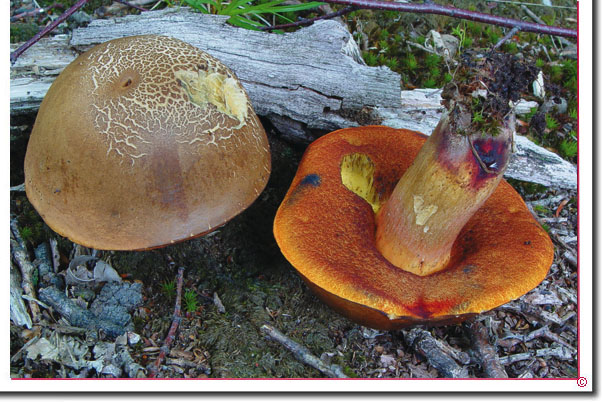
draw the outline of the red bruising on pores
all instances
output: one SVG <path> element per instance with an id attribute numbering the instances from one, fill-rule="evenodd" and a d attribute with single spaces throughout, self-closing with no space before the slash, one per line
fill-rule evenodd
<path id="1" fill-rule="evenodd" d="M 482 162 L 478 161 L 476 156 L 471 152 L 470 156 L 474 167 L 470 186 L 476 190 L 483 186 L 491 179 L 495 178 L 504 170 L 509 158 L 510 144 L 508 140 L 495 137 L 491 138 L 481 138 L 473 140 L 472 143 L 474 150 Z"/>
<path id="2" fill-rule="evenodd" d="M 446 300 L 437 301 L 431 302 L 426 302 L 421 296 L 415 303 L 406 307 L 407 310 L 415 316 L 424 319 L 428 319 L 432 317 L 436 314 L 440 315 L 439 313 L 443 312 L 447 313 L 453 306 L 457 305 L 457 302 Z"/>

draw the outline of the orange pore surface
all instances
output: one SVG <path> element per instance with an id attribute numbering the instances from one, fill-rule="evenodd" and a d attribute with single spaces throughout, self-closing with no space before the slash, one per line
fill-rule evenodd
<path id="1" fill-rule="evenodd" d="M 376 248 L 374 212 L 369 204 L 342 184 L 340 170 L 342 157 L 352 153 L 364 153 L 374 162 L 374 182 L 381 200 L 386 200 L 404 171 L 409 167 L 426 138 L 422 133 L 379 126 L 340 129 L 322 137 L 308 147 L 289 190 L 276 215 L 274 226 L 275 237 L 283 254 L 315 292 L 333 308 L 359 323 L 377 328 L 392 329 L 414 324 L 441 324 L 457 321 L 496 307 L 519 297 L 535 287 L 545 278 L 553 259 L 553 246 L 547 234 L 533 218 L 522 199 L 507 182 L 502 181 L 493 194 L 468 222 L 454 243 L 450 264 L 440 272 L 427 276 L 416 276 L 389 263 Z"/>

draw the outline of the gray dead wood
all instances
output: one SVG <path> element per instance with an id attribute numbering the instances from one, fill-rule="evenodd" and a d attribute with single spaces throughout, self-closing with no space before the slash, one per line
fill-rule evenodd
<path id="1" fill-rule="evenodd" d="M 481 364 L 483 371 L 488 378 L 508 378 L 507 374 L 500 362 L 499 357 L 494 346 L 490 343 L 488 329 L 481 321 L 475 321 L 469 326 L 472 344 L 478 358 Z"/>
<path id="2" fill-rule="evenodd" d="M 16 325 L 31 329 L 32 327 L 32 320 L 23 301 L 23 291 L 21 285 L 22 280 L 19 271 L 11 261 L 10 263 L 10 320 Z"/>
<path id="3" fill-rule="evenodd" d="M 459 365 L 456 361 L 460 356 L 460 361 L 464 364 L 468 363 L 469 359 L 463 352 L 457 352 L 451 353 L 452 348 L 440 340 L 435 339 L 428 331 L 418 328 L 413 328 L 408 331 L 402 331 L 406 341 L 416 352 L 424 356 L 435 369 L 445 378 L 467 378 L 469 377 L 467 368 Z"/>
<path id="4" fill-rule="evenodd" d="M 49 305 L 72 325 L 77 327 L 95 330 L 101 330 L 109 336 L 113 338 L 122 334 L 127 330 L 124 327 L 112 322 L 98 318 L 92 312 L 81 307 L 64 295 L 66 294 L 51 286 L 39 290 L 40 300 Z"/>
<path id="5" fill-rule="evenodd" d="M 36 269 L 32 262 L 29 259 L 24 244 L 19 236 L 14 236 L 15 238 L 10 237 L 10 244 L 11 254 L 18 267 L 20 268 L 21 274 L 21 287 L 25 296 L 27 297 L 29 308 L 31 312 L 31 317 L 34 324 L 39 323 L 40 310 L 36 300 L 35 287 L 33 283 L 33 276 Z"/>
<path id="6" fill-rule="evenodd" d="M 308 349 L 292 340 L 270 325 L 265 324 L 261 326 L 261 331 L 269 338 L 280 343 L 295 356 L 296 359 L 318 370 L 325 375 L 332 378 L 347 378 L 339 366 L 335 365 L 327 365 L 320 359 L 312 354 Z"/>
<path id="7" fill-rule="evenodd" d="M 97 298 L 92 304 L 90 309 L 83 308 L 67 297 L 64 292 L 52 286 L 45 287 L 39 290 L 40 300 L 49 305 L 73 326 L 94 330 L 102 330 L 107 336 L 114 338 L 133 328 L 130 315 L 126 312 L 141 304 L 142 300 L 140 284 L 136 283 L 131 284 L 125 283 L 106 283 Z"/>
<path id="8" fill-rule="evenodd" d="M 558 346 L 558 347 L 539 349 L 534 352 L 529 352 L 521 353 L 505 356 L 500 358 L 500 363 L 504 365 L 509 365 L 521 361 L 528 360 L 534 357 L 549 358 L 555 358 L 561 360 L 570 360 L 575 358 L 577 352 L 574 352 L 569 349 L 562 346 Z"/>
<path id="9" fill-rule="evenodd" d="M 292 33 L 278 34 L 240 29 L 226 24 L 227 17 L 194 13 L 185 8 L 174 8 L 105 20 L 94 20 L 88 27 L 76 29 L 70 39 L 64 35 L 44 39 L 24 53 L 11 68 L 11 114 L 35 111 L 54 78 L 76 55 L 99 43 L 125 36 L 145 34 L 160 34 L 176 37 L 212 54 L 234 70 L 247 90 L 257 113 L 270 120 L 286 139 L 306 144 L 321 133 L 344 127 L 372 124 L 382 124 L 397 128 L 405 128 L 430 134 L 439 120 L 442 110 L 438 90 L 426 90 L 400 91 L 400 75 L 385 67 L 369 67 L 362 61 L 359 49 L 352 36 L 342 24 L 331 20 L 321 21 Z M 558 156 L 534 144 L 524 137 L 516 136 L 516 149 L 505 177 L 561 188 L 576 188 L 576 167 Z"/>

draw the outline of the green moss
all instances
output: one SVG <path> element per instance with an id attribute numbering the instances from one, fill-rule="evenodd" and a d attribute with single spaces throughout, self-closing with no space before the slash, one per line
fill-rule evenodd
<path id="1" fill-rule="evenodd" d="M 516 43 L 512 41 L 508 41 L 503 45 L 504 51 L 505 51 L 511 54 L 515 54 L 518 53 L 518 47 Z"/>
<path id="2" fill-rule="evenodd" d="M 514 179 L 508 178 L 507 180 L 509 184 L 511 184 L 523 197 L 526 195 L 539 195 L 543 194 L 547 191 L 547 187 L 539 184 L 535 183 L 526 182 Z"/>
<path id="3" fill-rule="evenodd" d="M 442 62 L 442 58 L 438 55 L 429 53 L 424 59 L 425 66 L 430 69 L 436 67 Z"/>
<path id="4" fill-rule="evenodd" d="M 436 88 L 437 84 L 437 83 L 434 78 L 428 78 L 424 81 L 423 82 L 423 86 L 427 88 Z"/>
<path id="5" fill-rule="evenodd" d="M 414 54 L 411 53 L 407 55 L 407 56 L 404 60 L 405 67 L 409 70 L 412 71 L 418 68 L 418 62 Z"/>
<path id="6" fill-rule="evenodd" d="M 389 59 L 388 58 L 387 65 L 391 70 L 395 70 L 398 68 L 399 64 L 397 59 L 395 58 L 391 58 L 393 59 Z"/>
<path id="7" fill-rule="evenodd" d="M 173 300 L 173 299 L 176 295 L 176 284 L 174 280 L 168 280 L 170 281 L 165 280 L 161 285 L 161 290 L 166 299 L 169 301 Z"/>
<path id="8" fill-rule="evenodd" d="M 197 311 L 198 307 L 197 295 L 195 291 L 191 289 L 186 289 L 184 294 L 183 297 L 183 302 L 185 311 L 189 313 L 192 313 Z"/>
<path id="9" fill-rule="evenodd" d="M 558 121 L 550 114 L 546 114 L 545 116 L 546 126 L 549 130 L 553 131 L 558 129 L 559 125 Z"/>
<path id="10" fill-rule="evenodd" d="M 559 151 L 561 155 L 562 156 L 567 159 L 573 160 L 577 155 L 578 151 L 578 144 L 577 142 L 570 139 L 563 139 L 559 146 Z"/>
<path id="11" fill-rule="evenodd" d="M 10 24 L 10 43 L 24 42 L 30 39 L 39 32 L 40 28 L 36 23 L 30 22 L 16 22 Z"/>
<path id="12" fill-rule="evenodd" d="M 363 55 L 364 60 L 368 66 L 376 66 L 378 62 L 377 56 L 375 54 L 368 52 L 364 52 Z"/>
<path id="13" fill-rule="evenodd" d="M 485 29 L 485 36 L 488 38 L 489 44 L 493 45 L 497 44 L 501 37 L 498 30 L 492 26 L 487 26 Z"/>

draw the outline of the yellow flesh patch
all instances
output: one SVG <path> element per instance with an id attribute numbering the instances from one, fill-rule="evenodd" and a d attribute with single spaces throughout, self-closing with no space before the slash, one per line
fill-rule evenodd
<path id="1" fill-rule="evenodd" d="M 428 220 L 433 214 L 437 212 L 439 206 L 433 205 L 427 205 L 429 206 L 424 205 L 424 201 L 423 197 L 418 195 L 414 195 L 414 211 L 416 215 L 415 223 L 420 226 L 424 226 Z"/>
<path id="2" fill-rule="evenodd" d="M 374 187 L 374 164 L 367 155 L 359 153 L 354 153 L 343 156 L 341 163 L 341 176 L 342 184 L 351 191 L 365 200 L 370 204 L 375 213 L 381 208 L 381 202 Z"/>
<path id="3" fill-rule="evenodd" d="M 238 85 L 234 79 L 215 72 L 210 73 L 200 70 L 198 72 L 188 71 L 176 71 L 175 75 L 182 83 L 191 102 L 203 108 L 208 102 L 214 105 L 221 112 L 229 116 L 237 119 L 242 125 L 247 117 L 247 110 L 248 108 L 246 96 L 242 88 Z"/>

